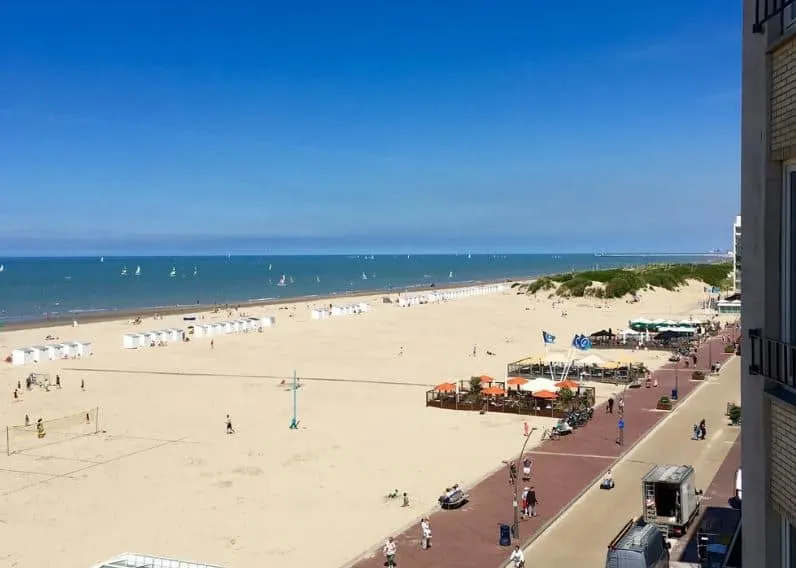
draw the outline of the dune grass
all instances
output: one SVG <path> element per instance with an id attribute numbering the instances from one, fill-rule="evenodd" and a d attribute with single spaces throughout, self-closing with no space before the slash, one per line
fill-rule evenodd
<path id="1" fill-rule="evenodd" d="M 636 268 L 623 268 L 577 272 L 541 277 L 528 284 L 515 283 L 513 287 L 524 291 L 529 294 L 535 294 L 541 291 L 554 291 L 557 295 L 567 297 L 578 297 L 591 296 L 601 298 L 619 298 L 629 294 L 635 294 L 645 289 L 662 288 L 668 290 L 675 290 L 690 280 L 700 281 L 709 286 L 715 286 L 725 290 L 731 286 L 730 272 L 733 266 L 728 262 L 706 264 L 682 264 L 652 265 Z"/>

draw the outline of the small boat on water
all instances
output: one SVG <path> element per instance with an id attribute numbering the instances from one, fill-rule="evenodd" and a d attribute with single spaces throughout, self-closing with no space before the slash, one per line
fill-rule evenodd
<path id="1" fill-rule="evenodd" d="M 104 256 L 101 256 L 100 259 L 100 263 L 104 263 Z"/>
<path id="2" fill-rule="evenodd" d="M 3 264 L 0 264 L 0 272 L 4 272 L 5 268 Z"/>
<path id="3" fill-rule="evenodd" d="M 449 273 L 449 279 L 452 279 L 453 277 L 453 273 L 451 270 Z"/>
<path id="4" fill-rule="evenodd" d="M 176 267 L 172 266 L 172 268 L 169 274 L 169 277 L 172 278 L 176 277 Z"/>
<path id="5" fill-rule="evenodd" d="M 196 266 L 195 265 L 193 271 L 193 275 L 195 278 L 198 274 L 198 267 Z"/>
<path id="6" fill-rule="evenodd" d="M 141 268 L 140 266 L 141 265 L 137 266 L 134 274 L 136 275 L 134 276 L 140 276 L 141 274 Z"/>
<path id="7" fill-rule="evenodd" d="M 125 266 L 124 265 L 121 271 L 120 276 L 125 277 L 128 275 L 127 267 Z"/>
<path id="8" fill-rule="evenodd" d="M 361 276 L 361 279 L 364 280 L 368 280 L 368 276 L 363 272 Z"/>
<path id="9" fill-rule="evenodd" d="M 286 286 L 286 278 L 284 274 L 280 277 L 279 283 L 278 281 L 277 286 L 284 287 Z"/>
<path id="10" fill-rule="evenodd" d="M 319 277 L 319 276 L 316 275 L 315 279 L 316 283 L 320 283 L 321 281 Z"/>

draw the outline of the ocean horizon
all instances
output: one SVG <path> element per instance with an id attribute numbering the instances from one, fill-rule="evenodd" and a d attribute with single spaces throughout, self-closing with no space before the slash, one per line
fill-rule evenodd
<path id="1" fill-rule="evenodd" d="M 722 256 L 675 254 L 625 255 L 565 254 L 416 254 L 330 255 L 271 255 L 236 256 L 139 256 L 19 257 L 0 258 L 0 323 L 24 323 L 86 315 L 110 315 L 114 312 L 279 300 L 384 291 L 396 292 L 432 286 L 465 285 L 478 282 L 529 278 L 562 272 L 664 263 L 709 262 Z"/>

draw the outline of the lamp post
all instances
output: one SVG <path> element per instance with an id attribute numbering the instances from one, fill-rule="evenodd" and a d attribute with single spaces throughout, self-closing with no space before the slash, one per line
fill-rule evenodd
<path id="1" fill-rule="evenodd" d="M 517 484 L 517 475 L 513 479 L 513 518 L 512 533 L 515 539 L 519 540 L 520 537 L 519 532 L 519 524 L 520 520 Z M 530 439 L 532 431 L 526 436 L 521 448 L 516 464 L 521 464 L 527 444 Z M 508 467 L 512 467 L 510 463 Z"/>

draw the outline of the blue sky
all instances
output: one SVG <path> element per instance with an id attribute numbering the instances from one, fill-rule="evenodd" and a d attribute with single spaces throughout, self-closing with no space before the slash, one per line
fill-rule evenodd
<path id="1" fill-rule="evenodd" d="M 268 247 L 274 237 L 288 253 L 290 240 L 356 243 L 385 250 L 481 248 L 528 251 L 691 250 L 729 246 L 731 225 L 738 208 L 740 7 L 725 0 L 596 3 L 590 0 L 559 2 L 208 2 L 49 2 L 6 0 L 0 12 L 0 254 L 66 252 L 150 252 L 164 246 L 192 252 L 244 245 Z"/>

